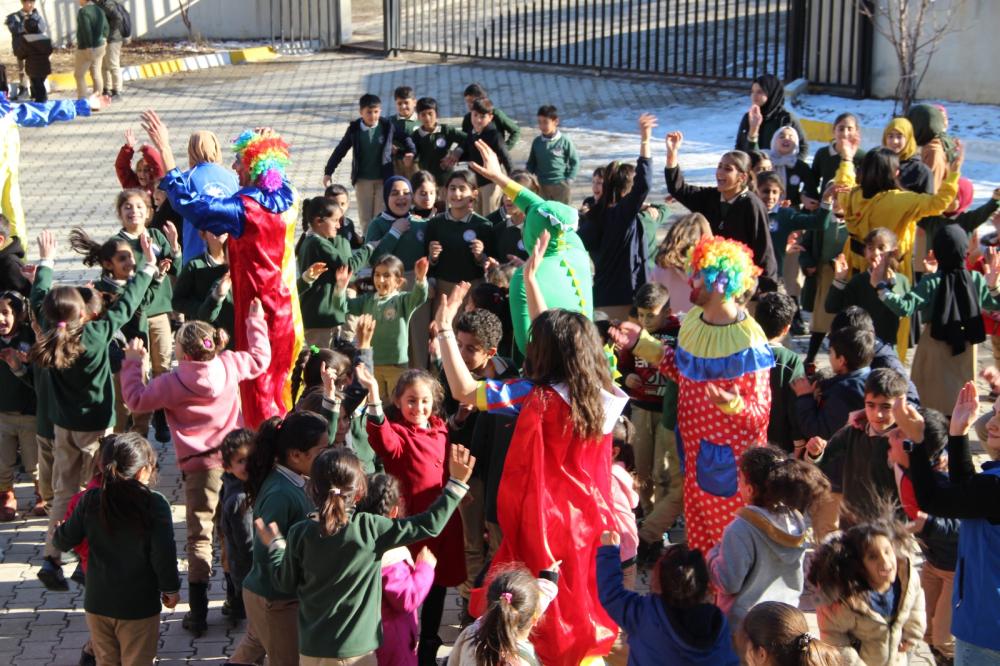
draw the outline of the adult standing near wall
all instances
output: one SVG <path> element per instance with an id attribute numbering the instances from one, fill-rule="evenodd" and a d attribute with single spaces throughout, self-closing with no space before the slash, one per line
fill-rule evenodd
<path id="1" fill-rule="evenodd" d="M 765 74 L 754 79 L 751 86 L 751 106 L 741 119 L 735 143 L 735 149 L 745 152 L 770 147 L 773 135 L 782 127 L 789 126 L 794 127 L 799 137 L 799 159 L 808 158 L 808 146 L 805 134 L 797 118 L 784 107 L 785 97 L 784 87 L 779 78 L 771 74 Z"/>
<path id="2" fill-rule="evenodd" d="M 21 9 L 8 15 L 5 22 L 11 34 L 12 47 L 18 63 L 19 87 L 18 94 L 12 97 L 12 101 L 16 100 L 28 90 L 30 81 L 32 97 L 34 101 L 45 102 L 44 76 L 40 80 L 41 87 L 38 86 L 37 76 L 32 76 L 31 67 L 29 61 L 32 50 L 28 41 L 28 22 L 33 20 L 36 28 L 34 34 L 46 35 L 48 31 L 45 21 L 37 10 L 35 0 L 21 0 Z"/>
<path id="3" fill-rule="evenodd" d="M 191 134 L 188 144 L 188 155 L 189 169 L 182 175 L 191 191 L 207 197 L 219 199 L 231 196 L 239 189 L 239 182 L 235 174 L 223 165 L 221 147 L 220 143 L 216 135 L 210 131 L 200 130 Z M 190 260 L 200 256 L 206 251 L 206 246 L 197 228 L 185 216 L 182 235 L 183 243 L 182 252 L 184 265 Z"/>
<path id="4" fill-rule="evenodd" d="M 102 10 L 109 24 L 109 28 L 106 51 L 103 57 L 101 66 L 103 82 L 103 94 L 112 98 L 118 98 L 123 91 L 123 84 L 120 60 L 122 48 L 125 38 L 120 4 L 115 0 L 93 0 Z"/>
<path id="5" fill-rule="evenodd" d="M 74 75 L 76 82 L 78 99 L 88 98 L 86 76 L 88 70 L 92 78 L 92 94 L 99 95 L 103 89 L 101 66 L 107 46 L 107 39 L 110 27 L 103 10 L 91 0 L 79 0 L 80 8 L 77 17 L 77 40 L 75 56 Z"/>

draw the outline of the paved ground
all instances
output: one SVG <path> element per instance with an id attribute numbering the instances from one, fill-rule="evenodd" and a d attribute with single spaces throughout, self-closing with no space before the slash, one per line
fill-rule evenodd
<path id="1" fill-rule="evenodd" d="M 248 126 L 270 125 L 281 130 L 293 145 L 295 161 L 289 175 L 306 196 L 318 194 L 324 161 L 349 120 L 356 115 L 356 100 L 363 91 L 378 92 L 390 105 L 393 86 L 406 82 L 422 95 L 436 96 L 446 117 L 463 113 L 461 91 L 468 82 L 481 81 L 491 92 L 495 102 L 528 127 L 540 102 L 558 99 L 566 127 L 573 127 L 574 140 L 590 148 L 573 195 L 577 200 L 589 193 L 589 171 L 599 163 L 633 156 L 637 147 L 635 137 L 622 137 L 605 131 L 604 121 L 615 120 L 623 103 L 631 116 L 649 108 L 663 108 L 675 104 L 715 104 L 735 95 L 728 91 L 685 88 L 635 80 L 607 79 L 510 67 L 395 61 L 350 54 L 281 59 L 273 63 L 204 71 L 132 84 L 124 100 L 95 118 L 22 132 L 22 185 L 30 233 L 52 228 L 62 237 L 71 226 L 81 225 L 100 238 L 118 228 L 112 205 L 118 189 L 112 166 L 125 128 L 138 128 L 138 112 L 151 106 L 160 111 L 173 131 L 174 145 L 181 155 L 189 131 L 212 128 L 225 140 Z M 0 526 L 0 664 L 74 664 L 86 639 L 81 590 L 73 584 L 70 593 L 47 593 L 34 576 L 46 528 L 44 520 L 23 518 Z M 162 663 L 222 662 L 241 635 L 240 629 L 227 630 L 219 613 L 222 595 L 221 574 L 212 588 L 209 634 L 195 642 L 179 625 L 185 606 L 163 616 L 160 657 Z M 171 445 L 157 445 L 163 463 L 157 489 L 173 501 L 177 543 L 184 544 L 183 497 Z M 92 277 L 63 246 L 57 267 L 63 280 L 84 280 Z M 458 618 L 454 597 L 449 600 L 445 621 L 452 626 Z M 26 482 L 17 487 L 22 506 L 27 506 L 31 489 Z M 523 161 L 532 131 L 515 151 L 515 161 Z M 450 643 L 457 630 L 450 625 L 441 632 Z M 347 181 L 349 164 L 334 174 L 341 181 Z M 664 185 L 658 181 L 654 192 L 661 193 Z M 721 128 L 728 136 L 733 128 Z"/>

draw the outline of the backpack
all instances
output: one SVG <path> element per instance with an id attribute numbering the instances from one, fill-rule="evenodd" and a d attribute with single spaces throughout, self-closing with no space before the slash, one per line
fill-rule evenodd
<path id="1" fill-rule="evenodd" d="M 131 15 L 122 3 L 117 0 L 105 0 L 102 8 L 112 29 L 117 25 L 118 30 L 124 39 L 132 37 L 132 19 Z"/>

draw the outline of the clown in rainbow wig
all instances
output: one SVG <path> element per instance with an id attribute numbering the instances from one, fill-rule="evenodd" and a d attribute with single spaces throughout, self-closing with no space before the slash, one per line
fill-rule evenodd
<path id="1" fill-rule="evenodd" d="M 235 316 L 234 337 L 236 350 L 248 350 L 245 321 L 252 299 L 261 298 L 269 333 L 272 355 L 269 365 L 258 378 L 241 383 L 242 412 L 246 427 L 255 429 L 268 417 L 284 415 L 292 406 L 290 371 L 303 343 L 303 330 L 297 296 L 294 254 L 294 236 L 298 218 L 296 193 L 287 181 L 285 171 L 289 161 L 289 146 L 278 134 L 269 129 L 246 130 L 234 141 L 235 165 L 242 188 L 232 196 L 214 197 L 194 192 L 177 167 L 170 149 L 167 128 L 153 110 L 143 113 L 143 126 L 162 155 L 167 172 L 160 185 L 167 195 L 174 209 L 198 228 L 218 235 L 230 234 L 227 246 Z"/>
<path id="2" fill-rule="evenodd" d="M 688 545 L 705 553 L 720 540 L 724 528 L 743 504 L 738 487 L 738 459 L 747 448 L 765 445 L 771 401 L 769 375 L 775 360 L 762 329 L 743 307 L 754 292 L 761 269 L 753 264 L 751 249 L 740 242 L 720 237 L 703 238 L 691 252 L 689 268 L 692 307 L 682 322 L 675 351 L 632 324 L 625 324 L 614 334 L 619 345 L 634 346 L 634 354 L 660 366 L 660 370 L 679 384 L 678 404 L 685 407 L 677 413 L 678 440 L 684 460 L 684 506 Z"/>

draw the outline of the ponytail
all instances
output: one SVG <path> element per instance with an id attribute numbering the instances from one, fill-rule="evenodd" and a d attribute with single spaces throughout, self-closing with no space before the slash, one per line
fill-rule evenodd
<path id="1" fill-rule="evenodd" d="M 131 245 L 123 238 L 116 236 L 110 238 L 102 244 L 97 242 L 80 227 L 76 227 L 70 231 L 69 240 L 72 249 L 83 256 L 82 262 L 87 266 L 101 268 L 103 274 L 109 273 L 104 267 L 105 263 L 110 262 L 118 251 L 125 246 L 131 250 Z"/>
<path id="2" fill-rule="evenodd" d="M 358 500 L 365 498 L 367 491 L 367 481 L 359 459 L 351 450 L 343 448 L 330 448 L 322 452 L 313 462 L 310 473 L 309 492 L 319 514 L 319 525 L 321 536 L 326 537 L 336 534 L 347 524 Z"/>
<path id="3" fill-rule="evenodd" d="M 120 528 L 147 532 L 151 523 L 150 508 L 151 492 L 146 484 L 136 478 L 143 469 L 156 470 L 156 454 L 146 439 L 134 432 L 109 435 L 101 439 L 99 457 L 99 468 L 102 476 L 99 513 L 102 526 L 111 533 Z"/>
<path id="4" fill-rule="evenodd" d="M 838 651 L 811 634 L 804 614 L 798 609 L 786 603 L 771 601 L 765 601 L 754 606 L 744 618 L 742 626 L 742 632 L 748 644 L 755 649 L 762 649 L 767 653 L 768 663 L 774 666 L 839 666 L 841 659 Z"/>
<path id="5" fill-rule="evenodd" d="M 42 314 L 49 327 L 36 341 L 32 347 L 30 355 L 31 361 L 42 367 L 63 370 L 72 367 L 84 350 L 82 342 L 82 335 L 84 323 L 83 315 L 86 305 L 78 289 L 70 286 L 56 286 L 46 296 L 42 305 Z"/>
<path id="6" fill-rule="evenodd" d="M 749 448 L 742 456 L 739 463 L 740 469 L 753 491 L 752 504 L 772 512 L 793 510 L 807 514 L 815 503 L 830 492 L 830 483 L 823 473 L 815 466 L 805 461 L 787 457 L 784 451 L 768 446 Z"/>
<path id="7" fill-rule="evenodd" d="M 499 571 L 490 583 L 487 593 L 488 608 L 479 621 L 479 626 L 473 638 L 476 662 L 480 666 L 502 666 L 519 663 L 518 644 L 519 638 L 529 630 L 537 618 L 540 594 L 537 581 L 522 564 Z"/>
<path id="8" fill-rule="evenodd" d="M 245 483 L 249 505 L 253 506 L 268 475 L 272 472 L 274 465 L 286 462 L 288 452 L 292 450 L 308 451 L 326 440 L 328 423 L 325 418 L 313 412 L 301 411 L 288 413 L 283 421 L 280 417 L 272 417 L 263 422 L 258 430 L 252 453 L 247 460 L 247 471 L 248 477 Z"/>

